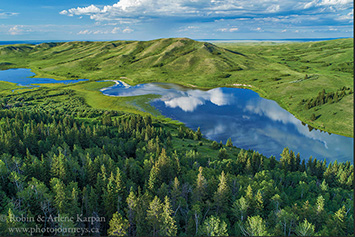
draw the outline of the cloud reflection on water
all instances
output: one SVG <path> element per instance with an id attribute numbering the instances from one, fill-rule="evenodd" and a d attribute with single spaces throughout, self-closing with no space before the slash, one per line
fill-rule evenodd
<path id="1" fill-rule="evenodd" d="M 282 122 L 284 124 L 290 124 L 294 125 L 298 132 L 303 135 L 314 140 L 317 140 L 323 143 L 325 148 L 328 149 L 327 140 L 330 136 L 329 134 L 318 131 L 314 131 L 310 132 L 309 131 L 308 127 L 304 126 L 301 121 L 291 114 L 282 108 L 275 102 L 270 100 L 262 99 L 261 98 L 257 100 L 249 100 L 246 105 L 245 110 L 246 111 L 257 114 L 261 116 L 265 116 L 269 118 L 274 121 Z"/>
<path id="2" fill-rule="evenodd" d="M 217 88 L 206 91 L 195 89 L 187 89 L 181 86 L 172 84 L 163 83 L 159 83 L 141 84 L 134 87 L 128 87 L 120 82 L 118 81 L 115 86 L 105 88 L 101 90 L 104 94 L 110 95 L 121 96 L 136 96 L 150 94 L 155 94 L 162 95 L 161 99 L 165 104 L 165 105 L 171 108 L 179 108 L 186 112 L 192 112 L 199 106 L 204 104 L 208 101 L 218 106 L 228 105 L 232 99 L 233 95 L 225 93 L 220 89 L 222 88 Z M 121 90 L 124 86 L 125 90 Z"/>
<path id="3" fill-rule="evenodd" d="M 199 106 L 205 104 L 205 102 L 209 101 L 214 104 L 218 106 L 228 105 L 231 99 L 232 95 L 224 93 L 222 91 L 219 87 L 208 91 L 194 90 L 189 90 L 184 92 L 182 91 L 178 91 L 174 94 L 170 93 L 168 95 L 164 95 L 161 99 L 165 104 L 167 106 L 171 108 L 175 108 L 179 107 L 186 112 L 192 112 Z"/>
<path id="4" fill-rule="evenodd" d="M 300 153 L 302 158 L 306 159 L 311 155 L 320 159 L 326 158 L 330 161 L 338 160 L 343 161 L 349 160 L 353 155 L 353 139 L 332 134 L 332 135 L 316 130 L 311 131 L 290 113 L 280 107 L 276 102 L 259 97 L 258 94 L 252 91 L 234 88 L 217 88 L 206 91 L 186 88 L 178 85 L 163 83 L 151 83 L 126 88 L 122 85 L 113 86 L 110 90 L 104 90 L 103 93 L 116 96 L 134 96 L 150 94 L 158 94 L 162 97 L 156 100 L 152 104 L 164 115 L 180 121 L 193 129 L 201 128 L 202 132 L 207 138 L 224 142 L 231 137 L 234 144 L 238 147 L 255 150 L 267 156 L 274 155 L 278 158 L 284 147 L 288 147 L 290 149 Z"/>

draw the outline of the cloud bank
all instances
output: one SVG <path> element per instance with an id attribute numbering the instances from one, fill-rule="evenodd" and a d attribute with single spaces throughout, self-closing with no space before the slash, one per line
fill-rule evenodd
<path id="1" fill-rule="evenodd" d="M 121 25 L 125 25 L 120 33 L 130 33 L 136 30 L 139 24 L 141 31 L 150 30 L 144 25 L 165 25 L 165 29 L 173 32 L 196 33 L 206 32 L 206 36 L 212 32 L 219 34 L 235 34 L 248 32 L 271 33 L 277 32 L 290 34 L 316 32 L 330 32 L 329 27 L 331 26 L 340 27 L 340 31 L 349 32 L 350 28 L 353 23 L 353 0 L 286 0 L 282 1 L 276 0 L 165 0 L 122 0 L 112 5 L 101 6 L 93 5 L 75 7 L 61 11 L 60 14 L 72 17 L 87 17 L 99 24 L 116 23 Z M 95 35 L 95 30 L 90 33 Z"/>
<path id="2" fill-rule="evenodd" d="M 114 4 L 101 7 L 90 5 L 86 7 L 77 7 L 61 11 L 60 14 L 70 16 L 79 16 L 88 15 L 92 19 L 98 21 L 108 20 L 131 19 L 158 18 L 163 17 L 186 18 L 212 19 L 217 18 L 224 18 L 257 17 L 271 15 L 289 15 L 290 11 L 296 14 L 309 14 L 319 12 L 325 13 L 328 12 L 337 12 L 353 8 L 352 0 L 315 0 L 311 1 L 299 0 L 286 0 L 282 1 L 274 0 L 185 0 L 122 0 Z M 311 8 L 312 12 L 308 12 Z"/>

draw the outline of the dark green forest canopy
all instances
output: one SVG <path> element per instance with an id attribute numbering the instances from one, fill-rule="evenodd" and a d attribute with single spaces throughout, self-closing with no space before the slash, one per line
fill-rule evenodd
<path id="1" fill-rule="evenodd" d="M 353 68 L 354 58 L 353 49 L 354 45 L 353 38 L 317 42 L 270 44 L 260 43 L 256 44 L 220 43 L 213 44 L 205 42 L 200 42 L 185 38 L 171 38 L 146 41 L 79 42 L 45 43 L 37 45 L 25 44 L 0 46 L 0 69 L 17 68 L 31 68 L 38 76 L 59 79 L 85 78 L 92 80 L 115 79 L 121 79 L 132 85 L 150 82 L 169 82 L 181 84 L 188 87 L 195 86 L 205 88 L 248 85 L 248 89 L 256 91 L 263 97 L 274 100 L 282 107 L 292 113 L 299 119 L 315 128 L 337 134 L 353 137 L 353 107 L 354 101 L 352 92 L 347 91 L 341 99 L 335 99 L 335 94 L 344 87 L 353 89 Z M 327 101 L 316 103 L 316 98 L 324 89 L 329 96 Z M 334 97 L 329 98 L 333 92 Z"/>
<path id="2" fill-rule="evenodd" d="M 0 235 L 26 235 L 24 228 L 46 227 L 55 228 L 84 228 L 97 231 L 102 235 L 215 235 L 311 235 L 333 236 L 354 235 L 353 202 L 353 166 L 349 162 L 328 164 L 324 161 L 300 156 L 286 148 L 279 157 L 266 157 L 252 150 L 247 151 L 235 147 L 230 139 L 226 145 L 204 139 L 199 131 L 193 131 L 183 126 L 174 125 L 155 118 L 111 110 L 104 110 L 90 107 L 77 91 L 65 88 L 53 90 L 40 88 L 32 90 L 0 96 Z M 67 218 L 43 221 L 37 219 L 40 217 L 62 216 Z M 27 221 L 16 221 L 16 217 L 25 217 Z M 84 233 L 91 236 L 96 233 Z"/>

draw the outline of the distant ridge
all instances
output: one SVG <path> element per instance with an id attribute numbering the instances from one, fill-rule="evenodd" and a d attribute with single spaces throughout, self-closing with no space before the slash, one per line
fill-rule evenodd
<path id="1" fill-rule="evenodd" d="M 194 40 L 201 41 L 208 41 L 206 42 L 213 41 L 244 41 L 261 42 L 274 42 L 272 41 L 281 42 L 287 41 L 304 42 L 308 42 L 323 41 L 341 39 L 345 39 L 350 38 L 352 37 L 341 37 L 337 38 L 302 38 L 276 39 L 196 39 Z"/>
<path id="2" fill-rule="evenodd" d="M 84 77 L 93 79 L 114 78 L 127 75 L 145 78 L 149 77 L 153 80 L 153 75 L 159 75 L 164 78 L 173 77 L 210 77 L 225 78 L 229 77 L 231 72 L 242 70 L 249 67 L 245 64 L 245 60 L 246 56 L 236 52 L 222 48 L 210 43 L 197 41 L 186 38 L 165 38 L 148 41 L 81 41 L 63 42 L 43 43 L 35 45 L 31 44 L 8 45 L 0 47 L 0 55 L 6 55 L 10 58 L 21 54 L 31 61 L 40 61 L 40 67 L 42 71 L 58 76 L 75 78 Z M 96 75 L 93 77 L 87 74 L 91 73 Z"/>
<path id="3" fill-rule="evenodd" d="M 192 40 L 199 41 L 208 41 L 206 42 L 215 41 L 251 41 L 255 42 L 276 41 L 294 41 L 305 42 L 322 41 L 339 39 L 354 38 L 352 37 L 340 37 L 336 38 L 299 38 L 279 39 L 194 39 Z M 60 42 L 66 42 L 81 41 L 79 40 L 21 40 L 17 41 L 0 41 L 0 45 L 21 44 L 39 44 L 43 43 Z M 88 41 L 95 42 L 102 42 L 105 40 L 90 40 Z M 107 40 L 110 41 L 116 41 L 114 40 Z M 134 41 L 138 41 L 136 40 L 131 40 Z"/>

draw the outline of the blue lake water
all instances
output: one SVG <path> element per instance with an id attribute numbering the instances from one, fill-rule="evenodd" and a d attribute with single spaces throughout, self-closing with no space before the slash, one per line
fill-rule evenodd
<path id="1" fill-rule="evenodd" d="M 57 83 L 62 83 L 66 84 L 71 83 L 75 83 L 81 81 L 85 81 L 88 79 L 67 80 L 57 80 L 49 78 L 30 78 L 36 74 L 30 71 L 32 70 L 28 69 L 25 69 L 21 68 L 21 69 L 0 70 L 0 81 L 3 81 L 15 83 L 19 86 L 29 86 L 33 87 L 34 85 L 32 84 L 36 84 Z"/>
<path id="2" fill-rule="evenodd" d="M 195 130 L 200 127 L 203 134 L 207 138 L 225 143 L 227 139 L 231 138 L 234 145 L 241 148 L 255 150 L 267 156 L 273 155 L 278 159 L 283 149 L 287 147 L 295 152 L 300 154 L 302 159 L 307 159 L 311 156 L 321 160 L 344 162 L 349 161 L 353 164 L 353 138 L 346 137 L 311 129 L 281 107 L 274 101 L 261 98 L 257 93 L 250 90 L 237 88 L 217 88 L 206 91 L 186 88 L 174 84 L 158 83 L 141 84 L 133 87 L 118 81 L 116 85 L 101 90 L 105 95 L 114 96 L 134 96 L 150 94 L 157 94 L 162 96 L 150 103 L 160 111 L 162 115 L 183 122 L 187 126 Z"/>

